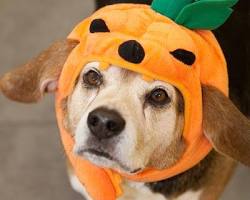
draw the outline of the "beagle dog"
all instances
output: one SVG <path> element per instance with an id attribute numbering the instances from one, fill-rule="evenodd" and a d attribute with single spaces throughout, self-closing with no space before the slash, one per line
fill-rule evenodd
<path id="1" fill-rule="evenodd" d="M 179 91 L 173 85 L 160 81 L 146 82 L 139 74 L 122 69 L 117 66 L 111 66 L 107 71 L 100 71 L 98 61 L 86 64 L 75 84 L 73 92 L 64 102 L 65 114 L 64 125 L 74 134 L 75 142 L 74 152 L 78 155 L 82 156 L 99 166 L 111 167 L 124 172 L 133 173 L 150 166 L 160 169 L 173 164 L 182 154 L 184 146 L 180 137 L 183 128 L 184 120 L 183 112 L 184 108 L 183 99 Z M 226 96 L 213 87 L 203 85 L 203 91 L 204 133 L 213 145 L 214 149 L 209 155 L 196 166 L 185 172 L 169 179 L 152 183 L 123 182 L 124 196 L 120 199 L 213 199 L 218 199 L 234 169 L 236 160 L 250 166 L 250 122 L 233 104 Z M 0 83 L 1 91 L 10 99 L 27 103 L 39 101 L 46 92 L 56 91 L 57 81 L 64 63 L 72 49 L 79 43 L 71 40 L 64 40 L 55 43 L 36 58 L 24 65 L 4 75 Z M 69 174 L 73 188 L 82 193 L 86 197 L 88 196 L 69 165 Z M 134 137 L 122 137 L 121 131 L 133 133 Z M 133 157 L 128 159 L 128 152 L 123 151 L 128 144 Z M 103 143 L 97 142 L 112 135 L 112 140 L 107 140 Z M 162 143 L 162 137 L 168 138 L 167 142 Z M 146 112 L 147 120 L 141 120 Z M 144 144 L 145 140 L 150 141 L 146 147 Z M 96 120 L 102 121 L 97 127 Z M 156 152 L 150 157 L 152 151 Z M 111 123 L 107 126 L 107 121 Z"/>
<path id="2" fill-rule="evenodd" d="M 139 74 L 123 69 L 118 66 L 112 66 L 101 72 L 98 61 L 86 64 L 75 83 L 74 90 L 64 102 L 64 125 L 73 135 L 75 140 L 74 153 L 87 159 L 98 166 L 111 168 L 128 173 L 136 173 L 148 167 L 163 169 L 175 163 L 181 156 L 185 147 L 181 139 L 184 123 L 184 103 L 182 95 L 173 85 L 158 80 L 150 82 L 145 81 Z M 118 200 L 167 200 L 174 199 L 183 200 L 187 199 L 198 200 L 215 200 L 219 198 L 234 170 L 237 161 L 250 167 L 250 120 L 240 112 L 233 102 L 217 89 L 208 85 L 202 85 L 203 99 L 203 125 L 204 133 L 215 149 L 196 166 L 174 177 L 157 182 L 149 183 L 139 183 L 131 181 L 123 181 L 124 195 Z M 28 103 L 40 101 L 45 93 L 54 92 L 57 88 L 57 82 L 66 59 L 78 42 L 70 39 L 57 42 L 26 64 L 4 75 L 0 81 L 0 88 L 3 94 L 13 100 Z M 68 163 L 68 171 L 72 187 L 87 199 L 91 199 L 83 186 L 79 181 Z M 130 133 L 131 137 L 124 137 L 120 132 Z M 123 151 L 128 148 L 130 152 Z M 99 142 L 105 138 L 105 142 Z M 162 138 L 166 138 L 162 143 Z"/>

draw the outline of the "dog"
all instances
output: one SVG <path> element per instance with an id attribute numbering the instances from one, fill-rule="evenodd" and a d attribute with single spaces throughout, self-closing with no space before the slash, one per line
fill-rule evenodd
<path id="1" fill-rule="evenodd" d="M 64 125 L 73 135 L 75 139 L 74 153 L 87 159 L 98 166 L 112 168 L 118 171 L 133 174 L 137 173 L 148 167 L 153 167 L 157 169 L 162 169 L 172 165 L 180 158 L 185 147 L 181 137 L 184 124 L 184 103 L 182 95 L 173 85 L 160 81 L 147 82 L 139 74 L 123 69 L 119 66 L 111 66 L 107 71 L 101 71 L 99 67 L 100 63 L 96 61 L 87 64 L 83 69 L 75 84 L 74 90 L 64 102 Z M 123 181 L 124 194 L 119 200 L 135 199 L 140 200 L 153 199 L 157 200 L 176 199 L 203 199 L 214 200 L 218 199 L 231 176 L 236 165 L 235 159 L 250 167 L 250 122 L 233 104 L 230 100 L 219 91 L 211 86 L 203 85 L 202 89 L 203 97 L 203 121 L 204 133 L 215 149 L 207 157 L 194 167 L 176 176 L 162 181 L 150 183 L 140 183 L 129 181 Z M 18 101 L 29 103 L 40 101 L 45 93 L 54 92 L 57 87 L 57 81 L 65 61 L 78 42 L 70 40 L 63 40 L 56 43 L 25 65 L 3 76 L 0 82 L 1 91 L 9 98 Z M 90 199 L 82 184 L 78 180 L 69 164 L 69 175 L 72 187 L 86 198 Z M 130 149 L 125 153 L 123 149 Z"/>
<path id="2" fill-rule="evenodd" d="M 65 125 L 74 135 L 76 143 L 74 150 L 79 156 L 84 156 L 92 162 L 100 166 L 110 167 L 128 173 L 136 173 L 148 166 L 153 166 L 159 169 L 169 166 L 179 158 L 183 150 L 183 144 L 180 136 L 183 126 L 183 110 L 184 106 L 182 97 L 179 91 L 168 83 L 157 81 L 149 83 L 144 80 L 137 74 L 129 71 L 123 70 L 118 66 L 112 66 L 104 72 L 100 72 L 98 62 L 93 62 L 85 66 L 75 85 L 74 92 L 64 101 L 65 113 Z M 185 172 L 169 179 L 152 183 L 145 183 L 125 182 L 123 187 L 125 194 L 121 199 L 169 199 L 173 198 L 184 199 L 218 199 L 235 167 L 235 161 L 214 151 L 196 166 Z M 248 119 L 242 114 L 238 110 L 229 99 L 216 89 L 208 86 L 203 86 L 204 128 L 206 134 L 216 150 L 240 161 L 250 166 L 249 153 L 249 136 L 250 124 Z M 45 92 L 53 92 L 56 88 L 56 82 L 67 56 L 76 45 L 76 41 L 65 40 L 56 43 L 47 50 L 27 64 L 5 75 L 1 80 L 1 90 L 8 97 L 14 100 L 25 102 L 35 102 L 40 100 Z M 95 120 L 99 119 L 105 123 L 105 118 L 112 122 L 108 127 L 112 130 L 116 129 L 116 136 L 110 137 L 111 139 L 100 142 L 103 137 L 108 137 L 109 131 L 95 126 Z M 70 179 L 73 187 L 88 199 L 88 195 L 69 166 Z M 131 148 L 130 152 L 121 152 L 127 144 Z M 162 137 L 169 138 L 162 143 Z M 122 136 L 129 133 L 130 137 Z"/>

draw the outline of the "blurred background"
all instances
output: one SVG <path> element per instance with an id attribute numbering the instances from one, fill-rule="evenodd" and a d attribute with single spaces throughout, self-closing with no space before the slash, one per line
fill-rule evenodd
<path id="1" fill-rule="evenodd" d="M 0 95 L 0 200 L 71 200 L 69 199 L 80 200 L 84 198 L 72 191 L 67 178 L 63 149 L 61 145 L 55 120 L 53 96 L 47 96 L 40 104 L 28 105 L 19 104 L 9 101 Z M 0 0 L 0 75 L 14 67 L 24 63 L 31 58 L 47 47 L 55 40 L 66 37 L 76 24 L 94 11 L 94 0 L 20 0 Z M 239 166 L 234 176 L 221 199 L 224 200 L 250 200 L 250 170 L 243 166 Z"/>

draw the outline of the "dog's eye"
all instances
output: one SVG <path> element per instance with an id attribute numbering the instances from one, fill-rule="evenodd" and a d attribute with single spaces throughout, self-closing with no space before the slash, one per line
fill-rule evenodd
<path id="1" fill-rule="evenodd" d="M 93 70 L 88 71 L 86 74 L 83 75 L 83 80 L 86 85 L 92 87 L 98 87 L 102 84 L 103 80 L 102 75 L 99 73 Z"/>
<path id="2" fill-rule="evenodd" d="M 169 103 L 170 103 L 171 100 L 169 96 L 165 90 L 160 88 L 156 89 L 155 88 L 152 92 L 147 95 L 147 101 L 151 104 L 155 106 L 163 106 Z"/>
<path id="3" fill-rule="evenodd" d="M 103 19 L 96 19 L 92 21 L 89 29 L 91 33 L 110 32 L 109 28 L 108 27 Z"/>

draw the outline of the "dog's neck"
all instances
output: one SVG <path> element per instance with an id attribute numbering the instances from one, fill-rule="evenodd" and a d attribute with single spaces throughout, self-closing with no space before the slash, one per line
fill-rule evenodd
<path id="1" fill-rule="evenodd" d="M 163 194 L 165 197 L 169 198 L 174 196 L 178 196 L 184 193 L 189 190 L 197 191 L 203 187 L 207 180 L 209 175 L 209 171 L 214 164 L 216 159 L 216 153 L 212 151 L 208 156 L 197 165 L 189 170 L 171 178 L 162 181 L 149 183 L 145 184 L 154 192 Z"/>
<path id="2" fill-rule="evenodd" d="M 189 170 L 171 178 L 161 181 L 149 183 L 140 183 L 128 181 L 125 181 L 123 185 L 124 195 L 118 200 L 137 199 L 141 199 L 146 200 L 153 199 L 157 200 L 168 199 L 166 200 L 173 199 L 189 199 L 196 200 L 200 199 L 201 194 L 203 190 L 205 184 L 208 179 L 209 170 L 213 165 L 215 161 L 216 157 L 216 152 L 211 152 L 208 156 L 197 165 Z M 187 196 L 187 193 L 189 198 L 183 198 Z"/>
<path id="3" fill-rule="evenodd" d="M 150 183 L 141 183 L 128 181 L 124 181 L 123 186 L 123 196 L 120 197 L 119 200 L 137 199 L 138 200 L 149 200 L 153 199 L 158 200 L 180 199 L 178 200 L 189 199 L 195 200 L 204 199 L 215 200 L 219 198 L 232 174 L 234 170 L 235 166 L 235 162 L 232 160 L 217 153 L 212 151 L 208 156 L 197 165 L 189 170 L 181 174 L 163 181 L 156 182 Z M 71 183 L 74 189 L 84 195 L 86 199 L 91 199 L 88 195 L 85 189 L 72 172 L 71 167 L 69 167 L 69 172 Z"/>

